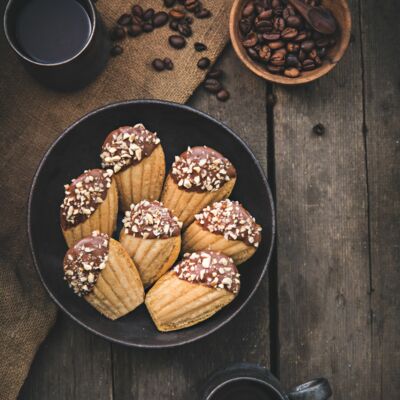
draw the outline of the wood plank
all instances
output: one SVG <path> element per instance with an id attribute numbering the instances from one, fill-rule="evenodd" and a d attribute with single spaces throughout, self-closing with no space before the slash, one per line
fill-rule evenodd
<path id="1" fill-rule="evenodd" d="M 114 380 L 114 400 L 130 398 L 137 400 L 171 398 L 181 399 L 198 398 L 196 394 L 200 385 L 213 370 L 223 367 L 233 362 L 242 361 L 258 362 L 265 365 L 269 363 L 268 281 L 266 278 L 255 297 L 243 312 L 224 328 L 201 341 L 178 348 L 162 351 L 150 351 L 125 348 L 113 345 Z M 201 89 L 196 93 L 189 104 L 204 111 L 225 122 L 245 139 L 251 146 L 262 163 L 266 168 L 266 130 L 265 83 L 246 71 L 229 48 L 222 56 L 222 66 L 227 74 L 225 81 L 232 95 L 231 101 L 222 104 Z M 249 92 L 252 96 L 242 95 Z"/>
<path id="2" fill-rule="evenodd" d="M 368 234 L 367 185 L 363 131 L 363 96 L 358 1 L 350 1 L 354 38 L 343 60 L 329 75 L 312 84 L 294 88 L 276 87 L 277 104 L 275 108 L 275 132 L 274 136 L 278 225 L 279 333 L 280 343 L 280 373 L 283 383 L 288 386 L 322 374 L 331 380 L 335 399 L 368 399 L 374 384 L 371 373 L 370 296 Z M 313 135 L 312 128 L 318 123 L 323 123 L 327 130 L 324 136 Z"/>
<path id="3" fill-rule="evenodd" d="M 60 312 L 56 324 L 40 348 L 31 367 L 30 372 L 18 398 L 22 400 L 40 400 L 55 399 L 59 400 L 86 399 L 107 400 L 112 399 L 112 384 L 111 351 L 110 344 L 85 330 Z"/>
<path id="4" fill-rule="evenodd" d="M 400 367 L 400 253 L 399 249 L 400 227 L 400 166 L 399 161 L 400 139 L 398 110 L 400 103 L 399 77 L 400 63 L 400 25 L 398 19 L 400 12 L 400 3 L 394 0 L 379 2 L 369 0 L 361 3 L 362 12 L 361 17 L 364 69 L 365 95 L 365 133 L 366 137 L 369 197 L 371 270 L 371 280 L 372 350 L 373 374 L 376 391 L 369 397 L 376 399 L 394 399 L 399 397 L 400 387 L 399 371 Z"/>

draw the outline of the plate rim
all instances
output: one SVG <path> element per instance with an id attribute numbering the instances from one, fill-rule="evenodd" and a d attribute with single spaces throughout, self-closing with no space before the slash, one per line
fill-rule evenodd
<path id="1" fill-rule="evenodd" d="M 54 303 L 71 319 L 90 332 L 108 341 L 129 347 L 138 348 L 154 349 L 171 348 L 177 347 L 200 340 L 210 335 L 218 330 L 228 323 L 240 313 L 254 295 L 264 278 L 271 260 L 275 243 L 276 231 L 276 215 L 274 199 L 266 175 L 257 158 L 244 140 L 230 128 L 225 124 L 212 116 L 204 112 L 187 105 L 169 101 L 148 99 L 140 99 L 136 100 L 128 100 L 110 103 L 88 112 L 67 127 L 62 132 L 50 145 L 43 155 L 35 171 L 29 191 L 27 217 L 27 231 L 31 257 L 40 280 L 46 291 Z M 33 197 L 38 179 L 42 169 L 50 154 L 59 142 L 82 121 L 105 110 L 137 104 L 156 104 L 178 108 L 196 114 L 213 122 L 221 127 L 240 143 L 249 153 L 260 174 L 267 192 L 270 203 L 272 222 L 272 232 L 271 245 L 259 279 L 247 297 L 239 307 L 230 315 L 225 319 L 210 329 L 192 338 L 179 340 L 175 343 L 155 344 L 139 344 L 111 337 L 89 326 L 71 313 L 64 306 L 55 296 L 49 288 L 40 270 L 38 261 L 35 254 L 33 242 L 33 237 L 31 229 L 32 211 L 32 205 Z"/>

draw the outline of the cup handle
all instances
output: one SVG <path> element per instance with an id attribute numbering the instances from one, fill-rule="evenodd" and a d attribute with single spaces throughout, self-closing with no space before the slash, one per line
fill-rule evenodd
<path id="1" fill-rule="evenodd" d="M 326 400 L 330 398 L 332 394 L 332 390 L 329 383 L 327 379 L 323 378 L 317 378 L 293 388 L 287 393 L 289 400 Z"/>

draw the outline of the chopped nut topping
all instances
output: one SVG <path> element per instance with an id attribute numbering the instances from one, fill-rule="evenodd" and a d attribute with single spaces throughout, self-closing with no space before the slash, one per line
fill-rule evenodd
<path id="1" fill-rule="evenodd" d="M 115 174 L 131 165 L 137 164 L 144 158 L 150 155 L 156 146 L 160 143 L 160 139 L 158 138 L 156 133 L 152 133 L 145 128 L 143 124 L 137 124 L 133 127 L 127 126 L 121 127 L 111 132 L 107 137 L 102 147 L 102 152 L 100 156 L 102 160 L 102 164 L 103 168 L 112 168 Z"/>
<path id="2" fill-rule="evenodd" d="M 258 248 L 261 238 L 261 233 L 262 229 L 256 222 L 254 218 L 250 214 L 238 201 L 232 201 L 228 199 L 222 201 L 213 203 L 212 205 L 205 208 L 198 214 L 195 215 L 195 219 L 202 227 L 215 234 L 222 234 L 226 240 L 241 240 L 254 247 Z"/>
<path id="3" fill-rule="evenodd" d="M 187 151 L 176 157 L 172 166 L 171 175 L 178 186 L 186 190 L 192 191 L 209 192 L 218 190 L 228 181 L 235 177 L 236 173 L 235 169 L 229 160 L 216 151 L 206 146 L 189 148 Z"/>
<path id="4" fill-rule="evenodd" d="M 91 292 L 97 281 L 100 271 L 106 267 L 108 259 L 109 243 L 109 235 L 94 231 L 91 236 L 86 237 L 80 241 L 73 247 L 68 250 L 64 259 L 64 278 L 78 296 L 84 296 Z"/>
<path id="5" fill-rule="evenodd" d="M 65 185 L 65 197 L 61 206 L 61 226 L 65 229 L 75 226 L 89 218 L 103 201 L 106 197 L 108 189 L 111 187 L 113 173 L 111 169 L 106 171 L 99 169 L 94 169 L 86 171 L 76 179 L 73 179 L 70 185 Z"/>
<path id="6" fill-rule="evenodd" d="M 171 211 L 163 206 L 162 202 L 156 201 L 150 202 L 146 200 L 143 200 L 136 205 L 132 204 L 130 210 L 126 212 L 123 220 L 125 233 L 138 237 L 149 238 L 159 238 L 163 239 L 180 235 L 182 224 L 176 217 L 172 215 Z"/>
<path id="7" fill-rule="evenodd" d="M 231 258 L 221 253 L 209 251 L 201 251 L 203 252 L 188 253 L 184 254 L 182 261 L 177 264 L 173 269 L 179 278 L 180 279 L 193 283 L 197 283 L 212 287 L 216 289 L 225 289 L 235 294 L 239 293 L 240 285 L 240 276 L 234 263 Z"/>

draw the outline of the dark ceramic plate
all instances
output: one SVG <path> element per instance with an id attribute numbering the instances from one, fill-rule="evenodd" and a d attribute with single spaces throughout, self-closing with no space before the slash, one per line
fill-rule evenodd
<path id="1" fill-rule="evenodd" d="M 35 175 L 30 194 L 28 216 L 28 232 L 34 261 L 41 280 L 52 298 L 65 313 L 90 331 L 115 342 L 132 346 L 154 348 L 171 347 L 194 341 L 215 331 L 230 320 L 244 307 L 259 285 L 266 271 L 273 247 L 275 222 L 272 196 L 264 174 L 257 160 L 244 142 L 228 128 L 209 116 L 186 106 L 165 102 L 144 100 L 113 104 L 88 114 L 71 126 L 58 138 L 45 155 Z M 242 275 L 240 293 L 234 301 L 210 319 L 190 328 L 170 333 L 161 333 L 157 331 L 144 305 L 117 321 L 111 321 L 101 315 L 85 301 L 74 294 L 63 279 L 62 260 L 67 249 L 59 225 L 59 207 L 63 198 L 63 185 L 86 169 L 98 167 L 101 144 L 110 131 L 122 125 L 133 125 L 142 121 L 147 128 L 158 133 L 166 156 L 168 170 L 175 156 L 186 150 L 187 146 L 206 145 L 216 149 L 230 159 L 238 171 L 238 179 L 231 198 L 239 200 L 251 212 L 263 229 L 263 238 L 259 248 L 253 257 L 239 268 Z"/>

